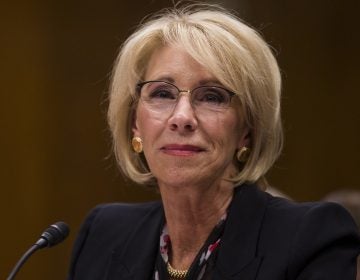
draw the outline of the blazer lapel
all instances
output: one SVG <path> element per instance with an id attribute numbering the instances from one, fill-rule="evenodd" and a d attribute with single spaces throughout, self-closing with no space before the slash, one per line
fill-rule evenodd
<path id="1" fill-rule="evenodd" d="M 214 279 L 224 280 L 227 279 L 245 279 L 250 280 L 255 279 L 258 269 L 261 263 L 262 257 L 257 255 L 257 245 L 261 226 L 267 203 L 267 196 L 254 185 L 243 185 L 235 189 L 234 198 L 229 210 L 229 214 L 226 223 L 223 236 L 222 238 L 215 270 Z"/>
<path id="2" fill-rule="evenodd" d="M 130 237 L 126 247 L 116 248 L 113 253 L 110 262 L 107 275 L 104 279 L 108 280 L 123 280 L 138 279 L 140 280 L 151 279 L 154 268 L 156 258 L 159 248 L 160 229 L 164 219 L 163 210 L 159 203 L 159 207 L 151 211 L 149 214 L 142 218 L 132 236 Z"/>
<path id="3" fill-rule="evenodd" d="M 261 263 L 262 257 L 257 255 L 257 245 L 260 230 L 267 203 L 267 196 L 254 185 L 243 185 L 235 189 L 234 198 L 229 210 L 229 213 L 220 246 L 213 279 L 218 280 L 242 279 L 251 280 L 255 279 L 258 270 Z M 137 227 L 132 236 L 130 237 L 126 247 L 116 248 L 113 253 L 110 261 L 107 276 L 103 279 L 110 280 L 142 280 L 151 279 L 155 263 L 159 248 L 159 241 L 161 226 L 164 221 L 164 215 L 162 207 L 160 203 L 159 206 L 152 210 L 139 222 Z"/>

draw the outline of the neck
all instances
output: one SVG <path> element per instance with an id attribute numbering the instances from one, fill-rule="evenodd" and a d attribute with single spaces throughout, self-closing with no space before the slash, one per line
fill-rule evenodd
<path id="1" fill-rule="evenodd" d="M 177 269 L 188 269 L 199 251 L 205 242 L 211 232 L 220 219 L 225 213 L 232 199 L 233 193 L 233 184 L 229 182 L 222 182 L 221 184 L 210 186 L 186 186 L 178 187 L 159 184 L 161 194 L 163 202 L 167 225 L 171 241 L 171 253 L 170 257 L 171 265 Z"/>

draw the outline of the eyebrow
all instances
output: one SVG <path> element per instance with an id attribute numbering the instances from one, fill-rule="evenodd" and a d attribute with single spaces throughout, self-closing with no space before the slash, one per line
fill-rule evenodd
<path id="1" fill-rule="evenodd" d="M 218 80 L 214 79 L 203 79 L 205 80 L 200 80 L 199 85 L 203 85 L 214 84 L 219 86 L 223 86 L 222 83 L 221 84 Z"/>
<path id="2" fill-rule="evenodd" d="M 209 79 L 203 79 L 197 82 L 198 85 L 195 86 L 202 86 L 210 84 L 219 86 L 223 86 L 218 80 L 211 78 Z M 173 84 L 177 86 L 175 80 L 175 79 L 170 76 L 166 75 L 163 76 L 161 76 L 150 80 L 163 81 L 165 81 Z"/>
<path id="3" fill-rule="evenodd" d="M 175 83 L 175 81 L 171 76 L 165 75 L 167 76 L 161 76 L 154 79 L 150 79 L 153 80 L 160 81 L 164 81 L 172 83 Z"/>

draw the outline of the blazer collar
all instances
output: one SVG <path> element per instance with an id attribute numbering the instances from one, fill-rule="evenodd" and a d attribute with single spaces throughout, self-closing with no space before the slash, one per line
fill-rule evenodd
<path id="1" fill-rule="evenodd" d="M 267 203 L 267 196 L 254 185 L 243 185 L 235 188 L 234 197 L 230 207 L 219 251 L 215 270 L 213 278 L 221 280 L 232 279 L 245 279 L 250 280 L 255 278 L 258 268 L 261 263 L 261 256 L 257 256 L 257 245 L 261 226 Z M 107 276 L 104 278 L 108 280 L 133 279 L 151 279 L 157 254 L 159 249 L 159 240 L 161 228 L 164 222 L 164 214 L 161 202 L 156 204 L 138 223 L 137 227 L 133 234 L 126 243 L 128 246 L 115 249 L 112 255 L 109 265 Z"/>
<path id="2" fill-rule="evenodd" d="M 257 271 L 263 257 L 257 255 L 257 248 L 262 222 L 266 209 L 268 196 L 254 185 L 242 185 L 235 189 L 234 197 L 231 204 L 219 250 L 214 279 L 255 279 Z"/>

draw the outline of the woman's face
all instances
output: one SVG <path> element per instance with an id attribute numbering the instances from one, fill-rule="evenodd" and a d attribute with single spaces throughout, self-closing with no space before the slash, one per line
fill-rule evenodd
<path id="1" fill-rule="evenodd" d="M 198 110 L 192 105 L 188 94 L 181 94 L 173 110 L 155 109 L 141 99 L 138 104 L 133 125 L 134 136 L 142 137 L 144 153 L 150 169 L 153 174 L 157 179 L 159 186 L 164 185 L 182 186 L 183 185 L 204 184 L 208 185 L 221 182 L 223 178 L 228 178 L 236 172 L 233 161 L 236 150 L 249 144 L 248 130 L 245 126 L 242 116 L 234 107 L 235 102 L 234 97 L 229 108 L 219 111 L 205 112 Z M 174 46 L 164 46 L 153 53 L 149 61 L 144 80 L 158 80 L 170 82 L 182 90 L 190 90 L 203 85 L 221 86 L 214 76 L 208 72 L 205 68 L 193 59 L 183 48 Z"/>

